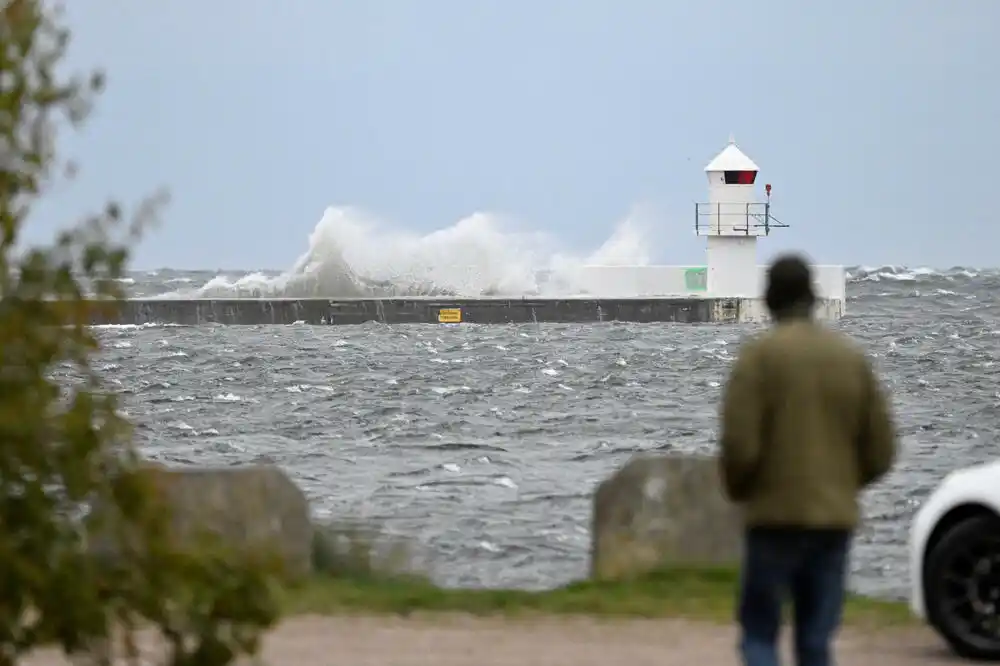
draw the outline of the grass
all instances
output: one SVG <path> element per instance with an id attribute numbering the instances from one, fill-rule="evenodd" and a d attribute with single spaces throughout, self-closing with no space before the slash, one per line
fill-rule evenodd
<path id="1" fill-rule="evenodd" d="M 739 572 L 733 567 L 673 567 L 624 581 L 583 581 L 544 591 L 442 588 L 432 583 L 429 577 L 413 565 L 413 553 L 408 544 L 390 536 L 376 526 L 356 521 L 319 526 L 312 553 L 316 576 L 286 591 L 284 601 L 287 614 L 374 614 L 407 615 L 418 613 L 460 613 L 478 615 L 524 616 L 541 615 L 653 618 L 681 618 L 720 622 L 732 622 Z M 851 595 L 845 607 L 845 622 L 850 625 L 879 628 L 914 623 L 906 604 Z"/>
<path id="2" fill-rule="evenodd" d="M 457 613 L 512 616 L 535 615 L 582 615 L 608 617 L 682 618 L 721 622 L 731 622 L 738 574 L 734 569 L 712 568 L 677 568 L 653 573 L 630 581 L 612 582 L 585 581 L 546 591 L 442 588 L 420 578 L 340 578 L 333 576 L 319 577 L 288 591 L 286 601 L 288 613 L 343 614 L 370 614 Z M 845 622 L 852 625 L 881 627 L 911 623 L 912 619 L 905 604 L 852 596 L 847 603 Z"/>

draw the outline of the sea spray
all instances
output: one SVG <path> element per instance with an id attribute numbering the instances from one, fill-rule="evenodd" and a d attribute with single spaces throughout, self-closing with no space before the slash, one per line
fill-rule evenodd
<path id="1" fill-rule="evenodd" d="M 650 261 L 644 223 L 649 215 L 637 211 L 622 219 L 605 242 L 592 253 L 580 255 L 561 250 L 551 235 L 538 231 L 514 231 L 511 223 L 499 215 L 476 213 L 452 225 L 423 235 L 391 227 L 358 209 L 329 207 L 309 236 L 307 249 L 288 270 L 276 276 L 255 271 L 234 279 L 220 274 L 201 286 L 187 285 L 162 297 L 192 298 L 273 297 L 317 297 L 336 298 L 447 295 L 458 296 L 594 295 L 595 285 L 582 286 L 581 271 L 586 265 L 648 265 Z"/>

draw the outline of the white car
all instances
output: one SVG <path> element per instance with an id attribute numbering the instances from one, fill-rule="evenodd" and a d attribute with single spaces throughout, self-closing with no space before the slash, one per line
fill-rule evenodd
<path id="1" fill-rule="evenodd" d="M 1000 661 L 1000 461 L 962 469 L 948 475 L 927 499 L 915 517 L 910 530 L 911 610 L 941 635 L 959 656 L 980 661 Z"/>

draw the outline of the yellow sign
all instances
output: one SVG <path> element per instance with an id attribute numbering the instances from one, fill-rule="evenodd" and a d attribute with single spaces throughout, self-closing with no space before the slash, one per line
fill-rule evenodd
<path id="1" fill-rule="evenodd" d="M 443 309 L 439 310 L 438 319 L 439 323 L 461 323 L 462 319 L 462 314 L 461 309 L 457 308 L 451 309 Z"/>

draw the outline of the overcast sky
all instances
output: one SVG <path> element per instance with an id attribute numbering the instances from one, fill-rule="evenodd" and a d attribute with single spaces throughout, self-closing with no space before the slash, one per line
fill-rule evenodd
<path id="1" fill-rule="evenodd" d="M 423 233 L 448 226 L 475 212 L 502 212 L 528 228 L 550 231 L 568 248 L 593 249 L 636 206 L 643 207 L 652 258 L 670 264 L 702 261 L 702 243 L 692 236 L 693 202 L 706 198 L 704 167 L 734 133 L 741 148 L 762 167 L 758 184 L 773 183 L 776 216 L 792 226 L 762 243 L 762 256 L 783 248 L 801 248 L 823 263 L 1000 266 L 1000 128 L 1000 2 L 993 0 L 844 0 L 838 2 L 690 0 L 174 0 L 164 1 L 88 0 L 68 3 L 74 32 L 73 65 L 105 67 L 110 85 L 87 131 L 64 145 L 84 165 L 80 179 L 55 194 L 30 228 L 33 241 L 113 195 L 129 203 L 162 186 L 173 194 L 162 228 L 144 241 L 133 264 L 139 267 L 285 268 L 306 248 L 308 235 L 327 206 L 359 206 L 401 228 Z"/>

